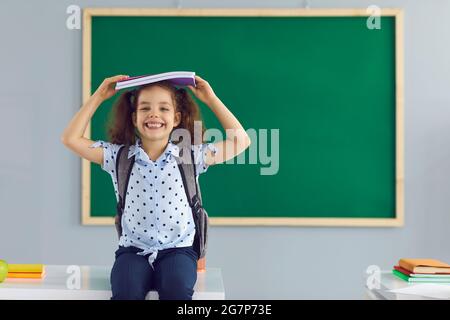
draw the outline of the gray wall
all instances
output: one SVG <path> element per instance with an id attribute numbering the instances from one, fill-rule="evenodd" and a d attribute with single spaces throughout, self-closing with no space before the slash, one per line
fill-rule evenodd
<path id="1" fill-rule="evenodd" d="M 362 299 L 364 291 L 364 272 L 371 263 L 388 270 L 401 257 L 433 257 L 450 262 L 450 179 L 450 59 L 450 44 L 447 40 L 450 34 L 450 2 L 443 0 L 428 1 L 376 1 L 380 7 L 400 7 L 405 9 L 405 179 L 406 225 L 402 228 L 242 227 L 212 227 L 207 265 L 222 268 L 227 297 L 234 299 Z M 3 142 L 0 164 L 1 215 L 0 228 L 0 258 L 12 262 L 58 264 L 112 264 L 116 243 L 114 227 L 92 227 L 80 225 L 80 179 L 81 161 L 60 143 L 59 136 L 81 104 L 81 30 L 68 30 L 65 26 L 67 5 L 91 6 L 168 7 L 177 5 L 176 1 L 4 1 L 0 2 L 0 73 L 0 132 Z M 183 7 L 296 7 L 304 1 L 185 1 Z M 366 7 L 375 1 L 309 1 L 310 7 Z"/>

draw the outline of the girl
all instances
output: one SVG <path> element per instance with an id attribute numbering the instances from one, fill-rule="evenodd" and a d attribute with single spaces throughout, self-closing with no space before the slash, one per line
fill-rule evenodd
<path id="1" fill-rule="evenodd" d="M 192 212 L 187 200 L 179 170 L 175 159 L 179 154 L 179 146 L 170 138 L 174 128 L 188 129 L 193 140 L 194 121 L 200 119 L 198 106 L 184 88 L 177 89 L 168 82 L 157 82 L 122 93 L 114 107 L 114 114 L 112 124 L 108 131 L 110 142 L 98 141 L 94 142 L 84 137 L 85 130 L 92 116 L 103 101 L 115 95 L 115 83 L 129 76 L 118 75 L 104 80 L 95 92 L 76 114 L 63 133 L 61 139 L 64 145 L 83 158 L 98 164 L 111 175 L 117 198 L 118 194 L 115 169 L 118 149 L 124 145 L 131 145 L 128 156 L 135 158 L 128 186 L 124 213 L 122 217 L 122 233 L 111 274 L 112 299 L 144 299 L 149 289 L 157 289 L 160 299 L 191 300 L 197 276 L 197 265 L 198 255 L 192 247 L 195 233 Z M 208 82 L 196 75 L 196 87 L 188 86 L 195 96 L 210 108 L 226 131 L 226 140 L 214 143 L 204 143 L 192 146 L 197 175 L 206 171 L 208 166 L 224 162 L 243 152 L 250 144 L 250 139 L 239 122 L 215 94 Z"/>

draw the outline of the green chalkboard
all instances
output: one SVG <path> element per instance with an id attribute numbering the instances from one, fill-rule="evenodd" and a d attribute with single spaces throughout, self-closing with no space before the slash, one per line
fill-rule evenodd
<path id="1" fill-rule="evenodd" d="M 315 225 L 361 225 L 390 226 L 402 224 L 402 188 L 400 152 L 401 148 L 400 95 L 398 13 L 381 16 L 381 29 L 367 28 L 367 17 L 360 14 L 336 15 L 293 15 L 238 15 L 196 14 L 151 14 L 147 12 L 122 15 L 92 10 L 88 16 L 90 49 L 88 71 L 91 92 L 97 88 L 104 78 L 117 74 L 137 75 L 181 70 L 194 71 L 209 82 L 219 97 L 247 129 L 256 133 L 251 147 L 245 154 L 245 164 L 222 164 L 211 167 L 200 178 L 204 204 L 213 222 L 218 224 Z M 91 219 L 114 216 L 116 203 L 110 176 L 96 164 L 90 164 L 89 215 Z M 91 122 L 91 140 L 106 139 L 105 123 L 114 100 L 110 99 L 99 108 Z M 208 107 L 200 103 L 206 128 L 222 128 Z M 262 144 L 267 144 L 273 154 L 263 152 Z M 270 173 L 263 176 L 262 167 Z M 257 156 L 250 161 L 249 155 Z"/>

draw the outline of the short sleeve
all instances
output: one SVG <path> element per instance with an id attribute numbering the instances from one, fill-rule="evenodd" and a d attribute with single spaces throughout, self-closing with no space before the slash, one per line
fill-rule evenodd
<path id="1" fill-rule="evenodd" d="M 214 155 L 217 151 L 217 150 L 216 146 L 212 143 L 204 143 L 206 144 L 192 145 L 192 149 L 194 154 L 194 159 L 196 167 L 196 171 L 197 175 L 199 175 L 207 171 L 208 167 L 209 167 L 206 163 L 206 155 L 208 150 L 212 151 Z"/>
<path id="2" fill-rule="evenodd" d="M 103 163 L 101 166 L 102 169 L 110 174 L 110 175 L 115 176 L 117 155 L 119 150 L 122 145 L 114 144 L 100 140 L 97 141 L 89 147 L 92 148 L 103 147 Z"/>

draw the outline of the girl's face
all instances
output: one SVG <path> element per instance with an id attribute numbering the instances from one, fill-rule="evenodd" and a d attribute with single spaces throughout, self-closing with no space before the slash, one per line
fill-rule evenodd
<path id="1" fill-rule="evenodd" d="M 163 140 L 167 141 L 174 127 L 179 125 L 181 118 L 181 113 L 176 111 L 176 107 L 172 98 L 170 91 L 158 86 L 154 86 L 144 89 L 139 93 L 136 110 L 132 116 L 134 125 L 137 129 L 142 139 L 145 139 L 150 141 Z"/>

